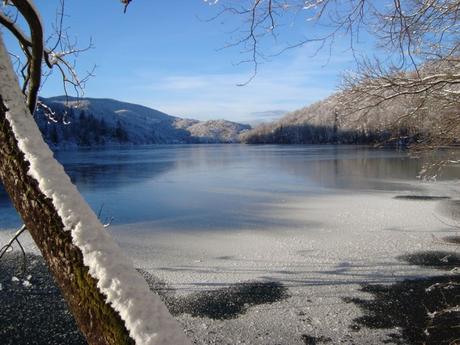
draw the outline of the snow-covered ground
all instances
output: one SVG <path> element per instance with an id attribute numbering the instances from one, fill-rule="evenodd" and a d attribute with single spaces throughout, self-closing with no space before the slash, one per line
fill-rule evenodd
<path id="1" fill-rule="evenodd" d="M 380 194 L 344 194 L 333 198 L 318 196 L 267 206 L 266 212 L 279 218 L 305 223 L 304 229 L 280 228 L 276 231 L 265 229 L 234 232 L 227 231 L 211 232 L 163 231 L 155 224 L 156 232 L 149 223 L 115 227 L 111 230 L 119 243 L 135 262 L 135 267 L 140 267 L 162 279 L 179 294 L 187 294 L 202 290 L 217 289 L 236 282 L 259 281 L 276 281 L 287 287 L 289 297 L 271 304 L 263 304 L 248 308 L 245 314 L 224 321 L 180 315 L 180 320 L 186 324 L 196 342 L 202 344 L 306 344 L 302 335 L 331 338 L 332 344 L 381 344 L 387 332 L 362 329 L 358 332 L 351 331 L 349 327 L 361 311 L 353 304 L 343 302 L 344 297 L 371 298 L 359 290 L 359 283 L 391 283 L 403 278 L 439 274 L 439 271 L 409 265 L 397 259 L 398 255 L 427 250 L 451 250 L 452 246 L 440 244 L 436 239 L 456 232 L 439 220 L 443 201 L 419 201 L 394 199 L 395 193 Z M 439 196 L 439 191 L 430 191 Z"/>
<path id="2" fill-rule="evenodd" d="M 344 302 L 343 297 L 372 298 L 359 290 L 361 283 L 391 283 L 404 278 L 440 274 L 437 270 L 410 265 L 396 258 L 402 254 L 431 250 L 452 250 L 452 246 L 440 243 L 437 239 L 457 233 L 455 229 L 446 225 L 445 201 L 395 199 L 396 193 L 344 193 L 333 196 L 323 195 L 301 198 L 291 198 L 279 204 L 268 204 L 263 213 L 284 221 L 275 230 L 271 227 L 245 230 L 188 232 L 186 228 L 172 230 L 170 226 L 162 230 L 160 223 L 138 223 L 112 227 L 111 232 L 136 266 L 161 279 L 178 296 L 186 296 L 200 291 L 222 289 L 235 283 L 254 282 L 277 282 L 286 288 L 287 296 L 271 303 L 243 306 L 242 312 L 223 320 L 216 320 L 205 316 L 177 315 L 197 344 L 309 344 L 306 335 L 334 344 L 382 344 L 387 333 L 399 330 L 373 330 L 362 328 L 356 332 L 350 329 L 354 319 L 362 314 L 355 304 Z M 420 195 L 453 195 L 457 193 L 449 183 L 426 184 L 426 192 L 416 192 Z M 26 244 L 28 249 L 33 251 L 33 244 Z M 2 237 L 6 237 L 8 232 L 0 232 Z"/>

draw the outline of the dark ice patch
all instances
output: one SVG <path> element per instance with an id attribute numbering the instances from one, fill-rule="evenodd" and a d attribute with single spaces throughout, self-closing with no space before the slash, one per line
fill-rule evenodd
<path id="1" fill-rule="evenodd" d="M 444 196 L 436 196 L 418 195 L 398 195 L 394 197 L 394 199 L 405 200 L 424 201 L 431 201 L 444 200 L 451 199 L 450 197 Z"/>
<path id="2" fill-rule="evenodd" d="M 413 253 L 405 254 L 397 257 L 398 260 L 404 261 L 412 265 L 415 265 L 440 269 L 445 270 L 450 270 L 456 267 L 460 267 L 460 255 L 455 252 L 439 251 L 420 251 Z"/>
<path id="3" fill-rule="evenodd" d="M 373 299 L 349 298 L 343 298 L 346 302 L 356 304 L 361 310 L 364 315 L 356 318 L 350 328 L 359 330 L 363 327 L 374 329 L 398 329 L 399 331 L 390 333 L 386 343 L 405 345 L 445 345 L 456 344 L 456 340 L 460 339 L 460 312 L 456 307 L 460 305 L 460 276 L 443 276 L 412 280 L 405 280 L 391 285 L 369 284 L 363 284 L 360 290 L 372 295 Z"/>
<path id="4" fill-rule="evenodd" d="M 185 313 L 197 317 L 207 317 L 213 319 L 228 319 L 235 318 L 245 313 L 251 307 L 256 305 L 272 303 L 282 300 L 288 297 L 287 288 L 278 282 L 247 282 L 231 285 L 231 286 L 215 290 L 204 291 L 193 293 L 184 297 L 177 297 L 169 306 L 172 313 L 177 315 Z"/>

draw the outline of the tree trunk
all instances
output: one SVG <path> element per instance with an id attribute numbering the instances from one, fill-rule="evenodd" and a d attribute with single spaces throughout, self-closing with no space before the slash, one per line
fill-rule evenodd
<path id="1" fill-rule="evenodd" d="M 7 109 L 0 94 L 0 178 L 16 209 L 21 216 L 25 224 L 46 262 L 70 308 L 80 329 L 85 336 L 89 344 L 130 344 L 134 343 L 130 337 L 119 315 L 106 303 L 105 298 L 98 290 L 95 279 L 89 275 L 88 268 L 84 266 L 81 251 L 73 244 L 70 232 L 64 230 L 64 226 L 51 201 L 39 189 L 35 180 L 27 174 L 29 168 L 20 149 L 9 124 L 5 116 Z"/>
<path id="2" fill-rule="evenodd" d="M 40 250 L 55 280 L 67 302 L 73 314 L 80 329 L 85 336 L 89 344 L 134 344 L 133 340 L 129 336 L 125 326 L 119 315 L 107 304 L 103 295 L 98 291 L 96 281 L 88 274 L 88 268 L 84 266 L 82 253 L 72 242 L 71 233 L 64 230 L 64 226 L 62 221 L 50 199 L 43 194 L 38 187 L 37 181 L 28 175 L 29 165 L 19 147 L 12 130 L 5 116 L 7 109 L 0 93 L 0 178 L 16 209 L 19 213 L 37 246 Z"/>
<path id="3" fill-rule="evenodd" d="M 132 344 L 136 343 L 151 344 L 169 343 L 163 339 L 171 339 L 171 343 L 183 344 L 188 342 L 179 326 L 170 331 L 170 335 L 156 336 L 161 333 L 162 323 L 144 328 L 152 331 L 153 336 L 135 338 L 139 333 L 134 326 L 128 331 L 131 324 L 139 325 L 139 320 L 130 320 L 130 315 L 126 315 L 115 309 L 113 300 L 107 303 L 108 295 L 98 284 L 98 280 L 84 263 L 85 257 L 82 247 L 75 244 L 74 233 L 69 227 L 53 200 L 40 188 L 40 184 L 31 172 L 31 164 L 24 149 L 24 139 L 19 140 L 17 132 L 9 116 L 15 115 L 8 107 L 17 108 L 17 102 L 23 102 L 24 106 L 18 108 L 26 110 L 21 116 L 29 117 L 25 121 L 33 121 L 31 114 L 27 110 L 0 34 L 0 178 L 15 207 L 44 258 L 72 312 L 79 327 L 89 344 Z M 154 305 L 159 302 L 155 300 L 151 313 L 159 312 L 164 314 L 165 307 Z M 146 287 L 145 292 L 147 305 L 151 294 Z M 122 301 L 128 304 L 127 311 L 133 301 L 126 298 Z M 168 326 L 175 322 L 171 317 Z M 118 277 L 113 277 L 115 281 L 120 284 Z M 63 183 L 58 178 L 54 183 Z M 132 324 L 126 323 L 127 318 Z"/>

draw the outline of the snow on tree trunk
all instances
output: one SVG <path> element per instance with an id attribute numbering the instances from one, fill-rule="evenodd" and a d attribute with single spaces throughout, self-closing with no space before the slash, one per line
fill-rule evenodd
<path id="1" fill-rule="evenodd" d="M 0 177 L 7 192 L 46 261 L 81 330 L 89 344 L 152 344 L 173 345 L 190 344 L 181 327 L 172 317 L 158 295 L 152 293 L 143 279 L 137 274 L 129 260 L 125 257 L 72 183 L 43 140 L 36 124 L 27 107 L 0 34 Z"/>

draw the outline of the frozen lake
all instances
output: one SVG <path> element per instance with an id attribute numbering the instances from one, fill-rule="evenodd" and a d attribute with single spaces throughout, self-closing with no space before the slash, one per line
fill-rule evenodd
<path id="1" fill-rule="evenodd" d="M 455 182 L 459 175 L 456 167 L 447 167 L 437 183 L 423 182 L 416 178 L 422 163 L 398 151 L 352 146 L 305 146 L 179 145 L 72 151 L 61 151 L 56 154 L 84 196 L 96 212 L 102 207 L 102 218 L 114 217 L 110 231 L 137 268 L 161 281 L 168 294 L 169 306 L 196 344 L 304 345 L 318 343 L 367 345 L 385 343 L 393 333 L 404 337 L 407 325 L 398 323 L 401 308 L 396 306 L 394 315 L 381 314 L 385 321 L 382 327 L 367 327 L 360 317 L 374 314 L 373 305 L 363 309 L 358 302 L 380 297 L 366 292 L 363 287 L 378 284 L 393 284 L 407 279 L 441 275 L 447 272 L 419 263 L 427 254 L 441 259 L 457 257 L 452 246 L 441 241 L 442 237 L 458 235 L 458 197 L 460 189 Z M 4 193 L 0 199 L 0 230 L 0 242 L 7 240 L 19 222 Z M 32 242 L 26 234 L 21 240 L 28 251 L 37 252 Z"/>
<path id="2" fill-rule="evenodd" d="M 382 150 L 353 146 L 281 146 L 211 145 L 167 145 L 159 146 L 69 151 L 59 151 L 56 156 L 62 163 L 81 192 L 97 213 L 102 207 L 102 218 L 114 217 L 113 225 L 156 221 L 163 229 L 170 228 L 182 230 L 261 229 L 278 226 L 279 219 L 270 219 L 264 211 L 269 204 L 287 202 L 292 197 L 320 195 L 334 196 L 338 194 L 359 192 L 378 193 L 385 191 L 407 191 L 419 189 L 417 175 L 421 167 L 420 162 L 394 150 Z M 19 221 L 5 194 L 0 193 L 0 228 L 18 227 Z M 444 176 L 456 178 L 456 169 L 450 169 Z"/>

